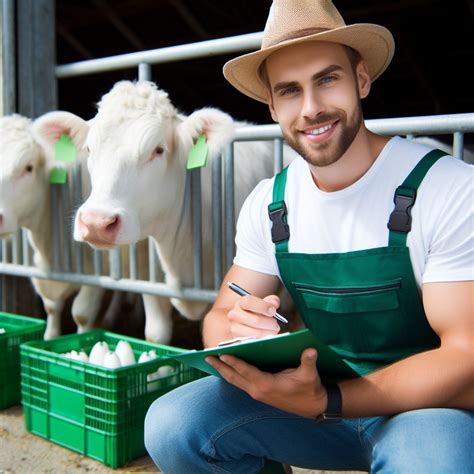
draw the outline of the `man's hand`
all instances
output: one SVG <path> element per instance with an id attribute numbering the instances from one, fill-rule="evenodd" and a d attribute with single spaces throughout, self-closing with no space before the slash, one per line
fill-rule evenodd
<path id="1" fill-rule="evenodd" d="M 255 296 L 250 295 L 238 298 L 232 308 L 227 314 L 232 338 L 254 336 L 252 337 L 261 338 L 267 336 L 275 335 L 280 331 L 280 327 L 276 319 L 273 317 L 280 304 L 279 296 L 274 295 L 270 295 L 262 299 Z"/>
<path id="2" fill-rule="evenodd" d="M 254 399 L 288 412 L 313 419 L 325 410 L 327 403 L 327 394 L 321 382 L 316 366 L 317 351 L 310 347 L 302 353 L 300 366 L 293 369 L 287 369 L 274 374 L 261 371 L 255 367 L 235 357 L 228 355 L 224 355 L 219 358 L 207 356 L 206 361 L 217 370 L 226 381 L 245 391 Z"/>

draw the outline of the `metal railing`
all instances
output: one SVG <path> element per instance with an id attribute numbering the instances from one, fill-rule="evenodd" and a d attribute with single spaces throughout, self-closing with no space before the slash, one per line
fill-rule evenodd
<path id="1" fill-rule="evenodd" d="M 25 231 L 21 231 L 9 241 L 2 241 L 0 245 L 0 274 L 56 280 L 79 284 L 96 285 L 106 288 L 210 302 L 214 300 L 225 269 L 231 265 L 234 253 L 235 214 L 234 197 L 234 142 L 227 146 L 223 158 L 212 160 L 212 188 L 213 284 L 212 288 L 203 288 L 202 231 L 200 218 L 202 210 L 200 197 L 201 193 L 200 171 L 190 172 L 193 213 L 194 271 L 194 286 L 190 288 L 172 289 L 158 278 L 157 257 L 153 241 L 149 241 L 149 280 L 138 279 L 136 245 L 129 246 L 128 253 L 129 275 L 124 279 L 120 250 L 105 252 L 93 251 L 93 271 L 88 273 L 84 270 L 84 252 L 92 251 L 82 244 L 72 242 L 69 225 L 65 225 L 65 216 L 70 216 L 71 210 L 81 202 L 80 170 L 74 170 L 71 187 L 53 185 L 51 205 L 53 217 L 53 262 L 51 271 L 46 272 L 31 265 L 31 252 Z M 151 80 L 151 64 L 162 63 L 259 48 L 262 32 L 245 35 L 117 56 L 56 66 L 56 77 L 64 78 L 138 66 L 138 78 L 146 80 Z M 368 129 L 383 135 L 403 135 L 409 138 L 418 135 L 453 134 L 453 155 L 462 160 L 465 133 L 474 133 L 474 114 L 465 114 L 373 120 L 366 121 Z M 260 125 L 241 128 L 237 130 L 235 141 L 272 140 L 274 145 L 274 171 L 280 171 L 283 163 L 283 139 L 278 125 Z M 108 275 L 102 272 L 104 258 L 108 259 L 109 267 Z M 6 309 L 0 290 L 0 309 Z"/>
<path id="2" fill-rule="evenodd" d="M 136 255 L 129 259 L 130 277 L 123 279 L 121 257 L 118 250 L 108 252 L 110 272 L 107 276 L 101 272 L 103 252 L 95 251 L 94 268 L 93 274 L 83 272 L 82 255 L 85 245 L 77 243 L 73 243 L 75 259 L 71 259 L 71 252 L 67 243 L 72 238 L 64 232 L 71 226 L 64 225 L 63 215 L 68 214 L 70 209 L 70 197 L 76 194 L 81 185 L 76 178 L 70 190 L 64 185 L 64 189 L 55 188 L 52 193 L 53 217 L 53 244 L 56 251 L 53 260 L 53 268 L 49 273 L 31 266 L 30 250 L 24 231 L 8 242 L 2 241 L 2 254 L 0 258 L 0 273 L 19 276 L 42 278 L 80 284 L 95 285 L 111 289 L 153 294 L 186 299 L 213 302 L 223 275 L 221 254 L 224 253 L 225 268 L 231 264 L 234 253 L 234 217 L 233 143 L 230 143 L 224 155 L 224 231 L 225 249 L 222 248 L 222 197 L 220 193 L 222 182 L 222 159 L 213 160 L 212 166 L 213 212 L 212 216 L 214 243 L 214 288 L 202 288 L 202 231 L 199 219 L 195 219 L 193 227 L 195 251 L 194 266 L 195 285 L 191 288 L 172 289 L 163 282 L 156 281 L 156 273 L 151 270 L 149 280 L 137 280 L 136 249 L 132 247 L 128 255 Z M 451 115 L 403 118 L 365 121 L 371 131 L 385 135 L 424 135 L 453 134 L 454 154 L 462 160 L 462 144 L 465 133 L 474 133 L 474 114 Z M 280 129 L 277 125 L 248 126 L 237 130 L 236 141 L 273 140 L 274 144 L 275 170 L 281 169 L 283 156 L 282 151 L 283 142 Z M 193 171 L 192 176 L 194 197 L 191 202 L 197 204 L 196 215 L 200 216 L 200 187 L 199 172 Z M 156 255 L 153 246 L 150 253 L 153 256 L 148 265 L 153 269 L 156 264 Z M 81 173 L 75 172 L 73 176 L 78 177 Z"/>

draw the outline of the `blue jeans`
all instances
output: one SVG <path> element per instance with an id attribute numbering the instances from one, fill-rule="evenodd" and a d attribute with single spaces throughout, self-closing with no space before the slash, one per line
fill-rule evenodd
<path id="1" fill-rule="evenodd" d="M 427 409 L 411 411 L 394 416 L 343 420 L 340 424 L 324 424 L 288 413 L 254 400 L 242 391 L 213 375 L 182 386 L 157 399 L 149 409 L 145 422 L 145 445 L 156 465 L 166 474 L 237 473 L 259 473 L 267 459 L 305 468 L 314 468 L 326 470 L 362 470 L 387 473 L 472 474 L 474 470 L 474 412 L 454 409 Z"/>

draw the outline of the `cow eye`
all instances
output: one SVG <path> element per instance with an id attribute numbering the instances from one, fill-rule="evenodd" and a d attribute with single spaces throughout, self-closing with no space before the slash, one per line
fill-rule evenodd
<path id="1" fill-rule="evenodd" d="M 32 172 L 34 168 L 33 165 L 29 164 L 25 167 L 25 171 L 28 173 L 31 173 Z"/>
<path id="2" fill-rule="evenodd" d="M 161 146 L 157 146 L 154 151 L 154 154 L 158 155 L 162 155 L 164 151 L 164 150 Z"/>

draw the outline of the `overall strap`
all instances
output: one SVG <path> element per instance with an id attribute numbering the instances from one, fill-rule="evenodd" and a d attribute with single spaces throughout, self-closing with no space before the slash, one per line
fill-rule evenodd
<path id="1" fill-rule="evenodd" d="M 389 246 L 406 246 L 407 236 L 411 229 L 412 218 L 411 211 L 415 203 L 417 190 L 429 169 L 443 156 L 448 154 L 435 148 L 424 156 L 410 173 L 402 184 L 396 189 L 394 197 L 395 208 L 391 214 L 387 226 L 390 229 L 389 234 Z"/>
<path id="2" fill-rule="evenodd" d="M 284 200 L 287 175 L 287 167 L 275 176 L 272 201 L 268 207 L 268 211 L 269 217 L 272 223 L 271 233 L 273 242 L 275 245 L 276 253 L 288 252 L 288 241 L 290 236 L 289 227 L 287 223 L 287 209 Z"/>

